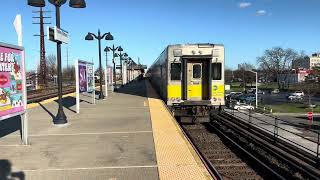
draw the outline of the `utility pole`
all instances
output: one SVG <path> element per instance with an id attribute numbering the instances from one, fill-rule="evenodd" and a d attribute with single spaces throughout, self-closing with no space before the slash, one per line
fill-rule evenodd
<path id="1" fill-rule="evenodd" d="M 35 19 L 39 19 L 39 22 L 33 22 L 33 24 L 39 24 L 40 26 L 40 34 L 36 34 L 33 36 L 39 36 L 40 38 L 40 76 L 39 81 L 41 81 L 37 84 L 40 84 L 41 88 L 47 87 L 47 71 L 46 64 L 45 49 L 45 45 L 44 36 L 45 38 L 44 29 L 44 24 L 52 24 L 50 23 L 44 22 L 44 19 L 52 17 L 47 16 L 42 15 L 47 12 L 52 12 L 50 11 L 43 11 L 42 7 L 40 7 L 40 11 L 33 11 L 33 13 L 39 13 L 39 16 L 35 16 L 31 18 Z"/>

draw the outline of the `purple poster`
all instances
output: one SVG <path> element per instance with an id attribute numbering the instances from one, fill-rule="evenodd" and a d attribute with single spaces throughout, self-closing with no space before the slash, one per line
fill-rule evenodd
<path id="1" fill-rule="evenodd" d="M 24 60 L 24 54 L 22 50 L 7 47 L 0 44 L 0 117 L 20 112 L 24 110 L 24 100 L 23 95 L 24 87 L 23 83 L 24 73 L 24 67 L 21 65 Z"/>
<path id="2" fill-rule="evenodd" d="M 79 66 L 78 64 L 79 72 L 79 89 L 80 93 L 85 92 L 87 92 L 87 80 L 86 65 L 85 63 L 81 63 L 79 60 Z"/>

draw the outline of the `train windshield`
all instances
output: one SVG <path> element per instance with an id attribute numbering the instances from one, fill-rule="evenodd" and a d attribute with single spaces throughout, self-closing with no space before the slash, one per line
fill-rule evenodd
<path id="1" fill-rule="evenodd" d="M 222 76 L 222 64 L 220 63 L 212 63 L 212 80 L 221 80 Z"/>
<path id="2" fill-rule="evenodd" d="M 171 63 L 171 80 L 181 80 L 181 63 Z"/>

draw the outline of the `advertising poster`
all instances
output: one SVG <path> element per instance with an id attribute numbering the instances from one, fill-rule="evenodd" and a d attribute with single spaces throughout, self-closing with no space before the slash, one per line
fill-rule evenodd
<path id="1" fill-rule="evenodd" d="M 92 92 L 94 91 L 94 84 L 95 86 L 94 82 L 95 84 L 94 79 L 94 73 L 93 64 L 89 63 L 87 65 L 87 92 L 91 93 Z"/>
<path id="2" fill-rule="evenodd" d="M 23 84 L 24 72 L 24 67 L 22 67 L 23 55 L 23 51 L 16 49 L 3 46 L 0 45 L 0 117 L 24 111 L 24 99 L 23 94 L 24 88 Z"/>
<path id="3" fill-rule="evenodd" d="M 87 92 L 87 74 L 86 63 L 84 63 L 80 61 L 79 62 L 78 66 L 79 72 L 79 91 L 80 93 L 84 92 Z"/>

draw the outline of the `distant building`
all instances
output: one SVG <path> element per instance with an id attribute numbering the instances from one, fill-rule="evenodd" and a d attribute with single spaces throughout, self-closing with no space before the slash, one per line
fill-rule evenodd
<path id="1" fill-rule="evenodd" d="M 320 53 L 314 53 L 310 58 L 310 68 L 308 69 L 312 69 L 314 67 L 320 67 Z"/>
<path id="2" fill-rule="evenodd" d="M 310 57 L 306 56 L 304 57 L 303 57 L 296 59 L 292 61 L 292 69 L 310 69 Z"/>
<path id="3" fill-rule="evenodd" d="M 290 73 L 286 74 L 279 74 L 278 79 L 279 77 L 279 82 L 286 86 L 292 84 L 303 82 L 305 81 L 307 75 L 308 76 L 310 74 L 310 70 L 301 69 L 297 70 L 293 69 L 294 70 Z"/>

